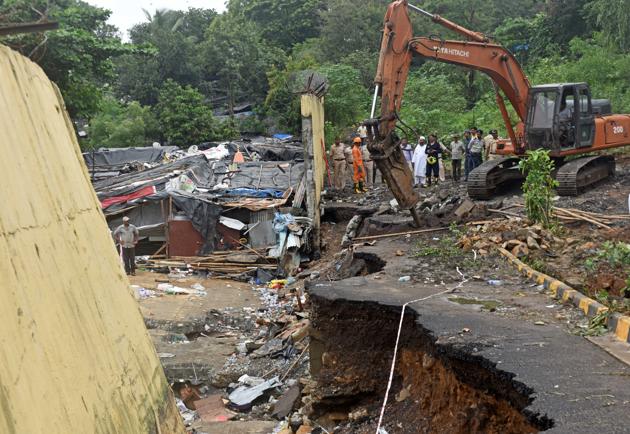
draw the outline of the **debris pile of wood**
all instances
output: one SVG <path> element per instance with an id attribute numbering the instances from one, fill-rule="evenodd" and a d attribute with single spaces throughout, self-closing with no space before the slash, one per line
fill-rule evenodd
<path id="1" fill-rule="evenodd" d="M 159 270 L 171 269 L 202 271 L 228 275 L 247 273 L 260 269 L 268 271 L 273 271 L 277 269 L 276 259 L 268 258 L 265 254 L 252 250 L 252 253 L 235 251 L 223 252 L 215 252 L 209 256 L 201 257 L 173 257 L 169 258 L 161 257 L 152 257 L 146 261 L 144 265 L 147 269 L 156 271 Z"/>

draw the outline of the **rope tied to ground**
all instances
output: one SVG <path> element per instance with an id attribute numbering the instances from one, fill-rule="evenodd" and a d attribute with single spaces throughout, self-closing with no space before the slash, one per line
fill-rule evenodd
<path id="1" fill-rule="evenodd" d="M 470 280 L 465 277 L 457 267 L 456 269 L 458 273 L 462 278 L 462 280 L 456 287 L 447 289 L 441 292 L 422 298 L 410 301 L 404 304 L 402 307 L 400 319 L 394 351 L 387 387 L 376 430 L 376 434 L 388 434 L 382 427 L 382 425 L 393 381 L 401 334 L 406 309 L 409 305 L 428 300 L 436 297 L 455 292 Z"/>

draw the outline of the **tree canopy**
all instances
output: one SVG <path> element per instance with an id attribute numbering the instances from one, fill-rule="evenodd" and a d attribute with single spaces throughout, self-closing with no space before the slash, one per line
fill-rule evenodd
<path id="1" fill-rule="evenodd" d="M 72 118 L 89 123 L 90 143 L 95 146 L 123 146 L 142 145 L 156 141 L 186 146 L 213 139 L 231 137 L 239 131 L 249 133 L 300 132 L 299 93 L 304 77 L 315 72 L 328 80 L 329 90 L 325 100 L 328 137 L 347 134 L 368 115 L 387 2 L 376 0 L 228 0 L 225 12 L 203 9 L 145 11 L 146 18 L 131 28 L 124 39 L 120 31 L 107 23 L 112 12 L 77 0 L 0 0 L 0 25 L 50 19 L 61 23 L 58 31 L 2 37 L 0 41 L 37 61 L 61 90 Z M 534 84 L 561 81 L 587 81 L 595 97 L 611 99 L 615 112 L 630 112 L 630 9 L 628 1 L 580 0 L 426 0 L 421 7 L 471 29 L 484 33 L 513 52 Z M 497 128 L 505 134 L 495 101 L 492 83 L 483 73 L 417 58 L 413 63 L 402 106 L 401 118 L 418 134 L 437 132 L 442 138 L 475 124 L 485 129 Z M 416 35 L 450 39 L 462 38 L 421 16 L 411 14 Z M 243 104 L 254 106 L 254 115 L 245 121 L 217 122 Z"/>

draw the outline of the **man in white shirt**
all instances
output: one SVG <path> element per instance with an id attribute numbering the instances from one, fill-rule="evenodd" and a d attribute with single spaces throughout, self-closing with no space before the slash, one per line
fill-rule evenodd
<path id="1" fill-rule="evenodd" d="M 368 130 L 365 124 L 360 124 L 358 128 L 357 129 L 357 133 L 359 137 L 360 137 L 362 142 L 362 146 L 363 146 L 367 145 L 368 131 Z"/>
<path id="2" fill-rule="evenodd" d="M 123 261 L 126 273 L 129 275 L 135 276 L 135 272 L 136 268 L 135 263 L 135 247 L 139 240 L 139 231 L 134 225 L 130 224 L 130 220 L 126 215 L 123 219 L 123 225 L 119 226 L 114 232 L 114 238 L 118 244 L 122 246 Z"/>

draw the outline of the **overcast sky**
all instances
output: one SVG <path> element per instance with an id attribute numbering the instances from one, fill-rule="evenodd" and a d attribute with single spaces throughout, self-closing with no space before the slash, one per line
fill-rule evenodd
<path id="1" fill-rule="evenodd" d="M 146 9 L 152 13 L 157 9 L 187 10 L 190 7 L 213 9 L 223 12 L 225 0 L 86 0 L 88 3 L 109 9 L 113 12 L 109 22 L 118 27 L 126 38 L 126 33 L 133 25 L 146 20 L 145 16 L 142 9 Z"/>

